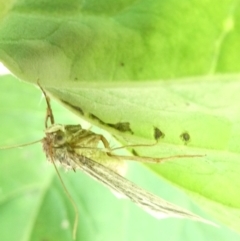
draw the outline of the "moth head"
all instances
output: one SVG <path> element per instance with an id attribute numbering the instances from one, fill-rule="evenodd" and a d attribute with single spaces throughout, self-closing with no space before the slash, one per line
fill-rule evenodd
<path id="1" fill-rule="evenodd" d="M 70 141 L 74 135 L 75 134 L 83 129 L 82 128 L 80 125 L 65 125 L 55 124 L 45 130 L 46 136 L 52 140 L 54 144 L 54 146 L 61 146 Z"/>
<path id="2" fill-rule="evenodd" d="M 65 127 L 64 125 L 56 124 L 54 125 L 53 125 L 46 129 L 45 132 L 46 136 L 51 139 L 51 142 L 52 140 L 55 146 L 59 146 L 63 145 L 66 141 L 66 134 Z"/>

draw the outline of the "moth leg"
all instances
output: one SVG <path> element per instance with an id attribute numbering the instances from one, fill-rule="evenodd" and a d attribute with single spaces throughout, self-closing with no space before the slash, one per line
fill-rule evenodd
<path id="1" fill-rule="evenodd" d="M 47 104 L 47 108 L 45 122 L 45 128 L 48 128 L 48 122 L 49 118 L 52 126 L 55 123 L 54 118 L 53 112 L 51 106 L 50 102 L 50 98 L 49 98 L 44 90 L 40 84 L 38 80 L 37 83 L 43 94 L 45 98 Z"/>
<path id="2" fill-rule="evenodd" d="M 112 148 L 111 150 L 110 145 L 108 141 L 104 136 L 99 134 L 98 136 L 100 139 L 102 143 L 107 150 L 108 150 L 110 151 L 106 153 L 108 153 L 112 151 Z"/>
<path id="3" fill-rule="evenodd" d="M 128 145 L 111 149 L 109 143 L 104 136 L 100 135 L 99 136 L 104 146 L 107 150 L 111 150 L 106 154 L 109 156 L 116 158 L 120 160 L 128 160 L 140 162 L 149 163 L 159 163 L 168 160 L 180 158 L 188 158 L 197 157 L 201 157 L 204 155 L 178 155 L 166 157 L 158 158 L 142 156 L 125 156 L 114 154 L 111 152 L 119 149 L 133 147 L 138 147 L 140 146 L 149 147 L 153 146 L 157 144 L 157 139 L 155 143 L 151 144 L 144 144 Z"/>
<path id="4" fill-rule="evenodd" d="M 111 152 L 119 149 L 133 147 L 140 147 L 138 146 L 150 147 L 155 145 L 159 142 L 158 141 L 157 139 L 156 142 L 152 144 L 144 144 L 128 145 L 111 149 L 109 143 L 105 137 L 101 135 L 98 135 L 104 146 L 110 152 L 107 152 L 107 155 L 113 157 L 114 157 L 120 160 L 128 160 L 140 162 L 149 163 L 160 163 L 168 160 L 180 158 L 189 158 L 202 157 L 206 155 L 177 155 L 159 158 L 150 157 L 142 156 L 125 156 L 114 154 Z"/>
<path id="5" fill-rule="evenodd" d="M 192 158 L 199 157 L 203 157 L 206 155 L 178 155 L 165 157 L 159 158 L 150 157 L 142 156 L 126 156 L 118 155 L 110 153 L 106 153 L 110 156 L 115 157 L 122 160 L 127 160 L 140 162 L 149 163 L 161 163 L 168 160 L 182 158 Z"/>
<path id="6" fill-rule="evenodd" d="M 116 150 L 128 148 L 141 147 L 150 147 L 154 146 L 158 144 L 158 143 L 157 139 L 156 142 L 149 144 L 134 144 L 122 146 L 110 149 L 112 150 L 110 151 L 115 151 Z"/>
<path id="7" fill-rule="evenodd" d="M 142 147 L 151 147 L 157 145 L 159 140 L 165 136 L 165 134 L 160 130 L 156 127 L 154 127 L 154 131 L 153 136 L 155 140 L 155 142 L 150 144 L 135 144 L 127 145 L 120 147 L 118 147 L 111 150 L 113 151 L 118 149 L 127 148 Z"/>

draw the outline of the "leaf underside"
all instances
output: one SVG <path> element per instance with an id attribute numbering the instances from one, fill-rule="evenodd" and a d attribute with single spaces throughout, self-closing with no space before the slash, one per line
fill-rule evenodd
<path id="1" fill-rule="evenodd" d="M 218 221 L 240 233 L 240 205 L 239 184 L 239 138 L 240 134 L 239 121 L 239 55 L 239 13 L 238 1 L 222 1 L 220 6 L 218 1 L 193 2 L 148 0 L 138 1 L 127 0 L 109 1 L 42 1 L 25 1 L 0 2 L 0 59 L 18 78 L 36 84 L 37 80 L 49 94 L 77 115 L 91 123 L 108 131 L 123 144 L 141 144 L 154 143 L 154 129 L 158 129 L 162 135 L 157 145 L 147 148 L 134 148 L 135 153 L 142 156 L 160 157 L 180 154 L 204 155 L 200 158 L 173 159 L 160 165 L 146 165 L 155 175 L 160 183 L 162 177 L 189 194 L 201 207 Z M 5 161 L 1 169 L 4 195 L 0 199 L 3 210 L 14 209 L 19 216 L 19 220 L 24 220 L 21 216 L 20 208 L 31 206 L 32 210 L 28 219 L 19 226 L 23 240 L 35 240 L 45 231 L 43 223 L 54 202 L 60 211 L 67 202 L 59 192 L 54 175 L 45 164 L 30 164 L 31 161 L 23 161 L 24 170 L 17 170 L 17 164 L 21 157 L 12 155 L 13 149 L 10 154 L 3 151 Z M 41 137 L 44 125 L 45 107 L 38 111 L 39 91 L 32 92 L 36 100 L 24 100 L 23 96 L 30 97 L 28 88 L 18 91 L 17 83 L 12 84 L 13 77 L 3 77 L 4 86 L 1 103 L 2 141 L 15 144 L 16 140 L 23 141 Z M 90 229 L 80 229 L 85 240 L 95 240 L 93 233 L 100 232 L 105 241 L 111 236 L 94 222 L 92 206 L 97 209 L 99 220 L 107 214 L 86 201 L 81 200 L 82 207 L 87 217 L 86 224 Z M 61 222 L 58 227 L 54 226 L 48 238 L 54 237 L 60 228 L 64 234 L 67 221 L 72 220 L 73 215 L 70 210 L 61 212 L 49 222 Z M 121 219 L 121 228 L 119 240 L 130 240 L 131 235 L 123 234 L 133 226 L 130 215 L 126 209 Z M 22 159 L 35 159 L 39 154 L 32 154 L 24 148 Z M 62 123 L 69 112 L 56 111 L 57 120 Z M 58 240 L 71 238 L 70 230 L 67 237 L 59 234 Z M 132 231 L 135 240 L 142 235 Z M 75 117 L 69 117 L 64 124 L 69 124 Z M 68 181 L 74 183 L 72 189 L 76 192 L 76 181 Z M 10 215 L 6 210 L 4 220 Z M 10 101 L 16 105 L 10 108 Z M 29 122 L 26 128 L 20 127 Z M 33 177 L 37 178 L 35 182 L 31 181 Z M 42 179 L 43 172 L 47 179 Z M 7 230 L 3 237 L 9 235 Z M 110 225 L 106 216 L 105 222 Z M 18 236 L 17 232 L 10 234 Z M 22 187 L 16 186 L 20 182 Z"/>

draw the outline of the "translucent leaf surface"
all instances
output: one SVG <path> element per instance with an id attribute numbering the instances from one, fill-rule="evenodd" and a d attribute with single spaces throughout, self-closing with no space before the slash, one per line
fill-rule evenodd
<path id="1" fill-rule="evenodd" d="M 164 136 L 156 147 L 135 149 L 138 155 L 156 156 L 160 157 L 175 154 L 204 154 L 203 158 L 186 159 L 170 161 L 159 167 L 151 166 L 152 170 L 185 190 L 218 220 L 239 232 L 239 160 L 239 114 L 238 106 L 239 98 L 239 76 L 230 74 L 239 72 L 239 16 L 239 1 L 203 1 L 161 1 L 157 0 L 129 1 L 125 0 L 111 1 L 55 1 L 50 2 L 42 1 L 14 1 L 10 2 L 0 1 L 0 58 L 13 73 L 20 78 L 34 83 L 38 81 L 56 98 L 85 119 L 109 131 L 123 143 L 154 143 L 154 128 L 158 128 Z"/>
<path id="2" fill-rule="evenodd" d="M 57 178 L 53 168 L 46 160 L 40 143 L 34 146 L 0 151 L 0 183 L 1 187 L 0 200 L 0 223 L 1 227 L 0 234 L 3 240 L 10 241 L 18 240 L 31 241 L 47 239 L 52 240 L 72 240 L 71 232 L 74 215 L 72 208 Z M 77 204 L 80 214 L 80 221 L 77 240 L 132 240 L 144 240 L 149 239 L 156 240 L 160 237 L 170 240 L 192 240 L 196 237 L 203 240 L 213 237 L 219 240 L 238 240 L 239 236 L 223 226 L 219 228 L 187 220 L 170 219 L 162 220 L 157 220 L 137 207 L 129 201 L 117 199 L 110 191 L 81 172 L 62 172 L 62 176 L 68 189 Z M 0 113 L 1 135 L 1 144 L 8 145 L 22 143 L 42 138 L 43 136 L 45 112 L 45 103 L 41 101 L 41 93 L 30 86 L 20 83 L 11 77 L 1 77 Z M 204 217 L 208 218 L 179 191 L 142 166 L 131 163 L 129 167 L 127 177 L 141 186 L 170 201 Z M 67 111 L 52 102 L 56 120 L 60 123 L 75 124 L 80 121 Z"/>

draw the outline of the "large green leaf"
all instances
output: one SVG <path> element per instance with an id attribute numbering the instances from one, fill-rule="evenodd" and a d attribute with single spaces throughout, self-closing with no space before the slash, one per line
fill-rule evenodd
<path id="1" fill-rule="evenodd" d="M 161 82 L 151 83 L 151 85 L 125 83 L 126 87 L 120 87 L 116 84 L 111 87 L 105 88 L 101 85 L 81 88 L 73 84 L 69 84 L 65 87 L 47 87 L 50 92 L 78 114 L 108 130 L 124 144 L 133 144 L 154 143 L 154 129 L 157 128 L 163 132 L 165 136 L 159 141 L 158 145 L 146 148 L 134 148 L 135 153 L 142 156 L 159 157 L 182 154 L 199 154 L 204 156 L 200 158 L 193 158 L 177 159 L 165 162 L 162 166 L 149 166 L 154 171 L 180 187 L 185 189 L 201 206 L 207 210 L 219 220 L 227 224 L 234 229 L 239 230 L 239 209 L 240 197 L 238 190 L 240 182 L 238 176 L 240 170 L 239 159 L 239 148 L 238 141 L 240 133 L 238 125 L 240 117 L 238 113 L 239 93 L 240 84 L 238 76 L 217 77 L 184 79 L 166 84 Z M 182 137 L 183 133 L 188 133 L 190 140 L 186 141 Z M 122 126 L 127 128 L 122 130 Z"/>
<path id="2" fill-rule="evenodd" d="M 0 58 L 15 75 L 22 79 L 36 83 L 37 81 L 55 97 L 85 119 L 108 130 L 123 143 L 153 143 L 154 127 L 162 131 L 165 135 L 158 145 L 150 148 L 139 148 L 135 150 L 139 155 L 155 156 L 159 157 L 175 154 L 202 154 L 207 156 L 201 158 L 185 159 L 170 161 L 158 167 L 149 167 L 156 173 L 184 189 L 219 220 L 227 224 L 239 232 L 239 196 L 238 192 L 239 180 L 237 176 L 239 169 L 239 127 L 238 102 L 239 76 L 232 76 L 228 73 L 239 72 L 239 32 L 239 12 L 238 1 L 203 1 L 161 1 L 157 0 L 129 1 L 54 1 L 50 2 L 42 1 L 24 1 L 0 2 Z M 179 77 L 202 75 L 198 78 L 192 77 L 184 80 Z M 182 139 L 187 132 L 190 137 L 190 142 Z M 226 75 L 212 76 L 216 73 L 225 73 Z M 165 78 L 171 81 L 159 81 Z"/>
<path id="3" fill-rule="evenodd" d="M 6 241 L 20 240 L 24 241 L 47 240 L 71 240 L 71 232 L 74 216 L 72 207 L 57 179 L 54 168 L 47 162 L 40 143 L 33 146 L 28 146 L 24 148 L 0 151 L 0 183 L 1 187 L 0 200 L 0 237 Z M 78 229 L 77 240 L 136 240 L 143 241 L 148 239 L 155 240 L 161 239 L 174 241 L 181 240 L 193 240 L 197 236 L 201 240 L 213 239 L 224 240 L 238 240 L 239 236 L 222 226 L 218 228 L 187 220 L 168 219 L 160 221 L 152 217 L 128 201 L 117 199 L 110 191 L 81 172 L 62 172 L 62 177 L 69 191 L 77 204 L 80 214 L 80 223 Z M 1 90 L 0 101 L 0 121 L 1 131 L 0 142 L 4 145 L 18 144 L 43 138 L 45 112 L 45 102 L 41 103 L 41 93 L 30 86 L 18 82 L 12 77 L 0 77 Z M 172 187 L 147 169 L 140 166 L 130 164 L 127 177 L 146 189 L 155 193 L 160 196 L 203 216 L 202 212 L 195 206 L 179 191 Z M 52 101 L 56 121 L 60 123 L 74 124 L 79 123 L 78 119 Z"/>
<path id="4" fill-rule="evenodd" d="M 218 0 L 210 1 L 176 1 L 144 0 L 140 1 L 130 0 L 99 0 L 77 1 L 55 0 L 48 2 L 43 0 L 35 2 L 30 0 L 10 2 L 8 4 L 2 0 L 0 4 L 3 16 L 0 23 L 0 58 L 15 74 L 23 79 L 32 81 L 38 78 L 47 83 L 57 83 L 69 81 L 104 81 L 141 80 L 167 78 L 207 74 L 218 72 L 234 72 L 239 71 L 239 53 L 235 50 L 240 47 L 238 23 L 239 13 L 238 1 L 223 0 L 220 5 Z"/>

